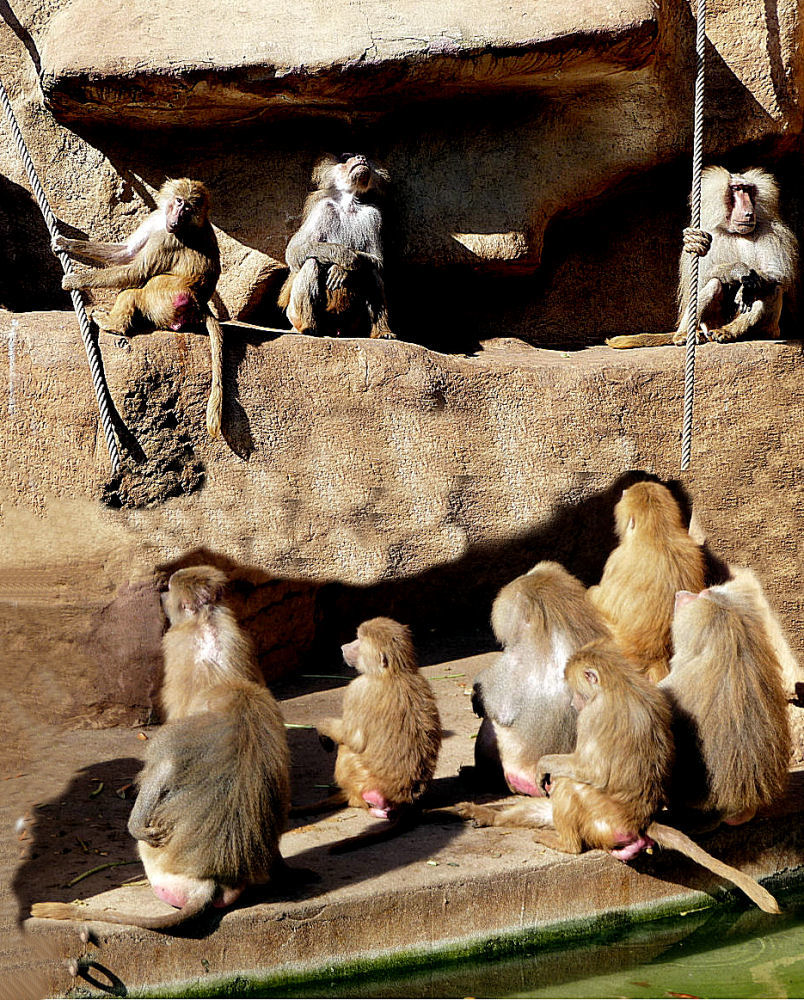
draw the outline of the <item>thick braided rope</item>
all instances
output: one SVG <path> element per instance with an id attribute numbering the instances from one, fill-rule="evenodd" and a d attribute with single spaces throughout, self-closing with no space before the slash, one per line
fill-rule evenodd
<path id="1" fill-rule="evenodd" d="M 120 458 L 110 412 L 111 401 L 97 345 L 91 334 L 90 324 L 80 291 L 72 290 L 70 294 L 77 317 L 91 372 L 100 413 L 100 417 L 110 456 L 113 474 L 118 474 L 120 467 Z M 40 181 L 16 119 L 6 89 L 0 79 L 0 100 L 33 191 L 51 237 L 55 238 L 59 233 L 57 223 Z M 72 262 L 66 253 L 58 253 L 59 258 L 65 273 L 72 273 Z"/>
<path id="2" fill-rule="evenodd" d="M 701 195 L 701 180 L 703 153 L 703 125 L 704 97 L 706 0 L 698 0 L 697 9 L 696 54 L 696 69 L 694 107 L 694 130 L 691 211 L 691 228 L 700 229 Z M 692 254 L 690 264 L 689 279 L 690 283 L 687 325 L 681 471 L 689 468 L 691 455 L 694 389 L 695 355 L 698 326 L 698 292 L 699 256 Z"/>

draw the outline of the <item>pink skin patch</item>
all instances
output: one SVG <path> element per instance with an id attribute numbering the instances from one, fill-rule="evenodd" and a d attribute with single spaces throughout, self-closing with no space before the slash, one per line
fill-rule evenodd
<path id="1" fill-rule="evenodd" d="M 637 836 L 629 843 L 620 848 L 613 849 L 609 852 L 612 856 L 622 861 L 627 861 L 632 859 L 644 850 L 655 846 L 654 841 L 650 838 L 646 836 Z"/>
<path id="2" fill-rule="evenodd" d="M 392 819 L 394 810 L 393 804 L 388 801 L 381 792 L 374 790 L 370 790 L 362 793 L 362 797 L 369 807 L 369 814 L 376 818 L 385 819 Z"/>
<path id="3" fill-rule="evenodd" d="M 196 317 L 195 303 L 191 295 L 186 292 L 180 292 L 175 295 L 173 300 L 174 314 L 174 319 L 169 328 L 174 331 L 179 331 L 194 321 Z"/>
<path id="4" fill-rule="evenodd" d="M 176 908 L 182 908 L 186 905 L 187 899 L 187 894 L 178 889 L 165 887 L 159 885 L 153 884 L 152 889 L 155 895 L 161 900 Z"/>
<path id="5" fill-rule="evenodd" d="M 518 794 L 522 794 L 534 797 L 544 797 L 544 792 L 540 787 L 523 775 L 511 772 L 505 772 L 504 776 L 506 782 L 511 790 Z"/>
<path id="6" fill-rule="evenodd" d="M 234 887 L 224 887 L 219 889 L 219 894 L 213 902 L 213 906 L 217 908 L 224 908 L 233 904 L 240 896 L 246 887 L 246 883 L 244 882 Z"/>
<path id="7" fill-rule="evenodd" d="M 187 903 L 189 893 L 177 886 L 166 886 L 154 884 L 152 889 L 157 898 L 178 909 L 183 908 Z M 212 905 L 219 908 L 226 908 L 236 901 L 245 889 L 246 883 L 242 883 L 235 887 L 225 887 L 219 888 L 218 894 Z"/>
<path id="8" fill-rule="evenodd" d="M 687 591 L 678 591 L 675 595 L 674 609 L 675 613 L 688 604 L 697 599 L 699 595 L 695 593 Z"/>

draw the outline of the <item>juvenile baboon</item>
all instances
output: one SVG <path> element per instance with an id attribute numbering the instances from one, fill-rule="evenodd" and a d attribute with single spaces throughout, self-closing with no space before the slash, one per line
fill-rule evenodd
<path id="1" fill-rule="evenodd" d="M 170 720 L 148 742 L 145 765 L 139 779 L 139 793 L 128 824 L 155 895 L 178 910 L 153 917 L 90 908 L 80 903 L 37 903 L 32 908 L 32 916 L 59 919 L 92 920 L 128 924 L 156 930 L 172 929 L 211 906 L 229 907 L 249 885 L 263 883 L 284 868 L 278 841 L 285 828 L 289 804 L 289 755 L 283 719 L 276 701 L 265 686 L 251 679 L 251 663 L 242 651 L 250 647 L 230 634 L 240 628 L 231 616 L 222 619 L 206 612 L 216 600 L 224 576 L 212 567 L 196 567 L 172 574 L 166 607 L 177 636 L 165 665 L 168 676 L 177 666 L 182 682 L 194 689 L 188 698 L 168 701 Z M 175 646 L 182 643 L 185 654 L 178 657 Z M 199 650 L 194 657 L 188 648 L 194 643 Z"/>
<path id="2" fill-rule="evenodd" d="M 655 843 L 682 853 L 742 889 L 763 911 L 779 913 L 778 903 L 757 881 L 710 856 L 679 830 L 654 821 L 665 799 L 673 760 L 673 744 L 670 706 L 664 693 L 633 667 L 608 640 L 588 644 L 570 658 L 565 671 L 578 716 L 576 750 L 568 755 L 546 755 L 539 763 L 540 781 L 549 793 L 549 799 L 532 799 L 502 810 L 466 803 L 456 806 L 458 813 L 479 825 L 536 827 L 535 839 L 554 849 L 577 855 L 586 848 L 602 848 L 625 862 Z"/>
<path id="3" fill-rule="evenodd" d="M 293 810 L 300 813 L 316 812 L 345 805 L 367 809 L 372 816 L 398 822 L 426 791 L 435 770 L 442 734 L 436 701 L 429 683 L 419 672 L 416 654 L 408 627 L 381 616 L 364 622 L 358 628 L 357 639 L 341 647 L 345 661 L 360 673 L 345 689 L 341 718 L 325 718 L 317 727 L 322 743 L 329 748 L 338 748 L 334 777 L 341 790 L 323 802 Z M 390 831 L 380 834 L 384 839 Z"/>
<path id="4" fill-rule="evenodd" d="M 285 254 L 291 273 L 279 295 L 279 305 L 284 308 L 293 327 L 299 333 L 396 339 L 389 326 L 383 276 L 382 205 L 389 179 L 385 171 L 361 154 L 322 158 L 313 170 L 312 182 L 315 188 L 305 203 L 301 226 L 289 243 Z"/>
<path id="5" fill-rule="evenodd" d="M 203 322 L 209 337 L 211 353 L 211 388 L 206 418 L 208 433 L 215 437 L 220 431 L 223 401 L 222 384 L 222 327 L 209 310 L 208 302 L 215 289 L 221 270 L 217 239 L 208 218 L 209 194 L 203 183 L 185 178 L 165 181 L 157 195 L 157 208 L 124 243 L 112 244 L 56 237 L 53 242 L 53 252 L 64 252 L 82 263 L 100 265 L 100 269 L 64 275 L 62 284 L 65 289 L 122 288 L 110 313 L 97 309 L 93 310 L 93 319 L 102 331 L 125 336 L 130 334 L 139 319 L 160 329 L 183 330 Z"/>
<path id="6" fill-rule="evenodd" d="M 701 330 L 700 339 L 727 342 L 751 335 L 777 337 L 784 296 L 792 292 L 797 278 L 798 248 L 796 237 L 779 216 L 779 194 L 777 182 L 771 174 L 758 167 L 734 175 L 721 166 L 709 166 L 702 173 L 701 230 L 686 229 L 679 268 L 679 321 L 676 333 L 615 336 L 606 341 L 613 348 L 625 348 L 686 343 L 688 326 L 690 254 L 700 255 L 698 282 L 698 320 Z"/>
<path id="7" fill-rule="evenodd" d="M 504 648 L 499 657 L 474 680 L 473 707 L 483 721 L 475 745 L 475 763 L 481 774 L 500 766 L 510 791 L 528 795 L 543 795 L 536 779 L 536 765 L 543 754 L 568 752 L 574 747 L 576 714 L 571 704 L 571 693 L 563 677 L 567 658 L 584 644 L 609 634 L 587 597 L 584 586 L 556 562 L 542 562 L 501 589 L 492 607 L 492 625 L 498 641 Z"/>
<path id="8" fill-rule="evenodd" d="M 679 506 L 667 488 L 656 482 L 638 482 L 625 490 L 615 509 L 615 522 L 619 543 L 608 558 L 599 584 L 588 589 L 587 596 L 609 626 L 620 650 L 651 679 L 657 681 L 667 675 L 671 651 L 671 631 L 675 594 L 680 589 L 699 590 L 704 586 L 705 564 L 703 550 L 690 536 L 683 522 Z"/>
<path id="9" fill-rule="evenodd" d="M 776 801 L 786 789 L 791 745 L 782 670 L 769 628 L 769 610 L 757 578 L 751 570 L 733 567 L 730 581 L 695 593 L 678 593 L 673 629 L 674 652 L 670 674 L 659 686 L 668 694 L 673 707 L 677 760 L 671 792 L 671 804 L 714 814 L 714 818 L 733 825 L 749 821 L 759 809 Z"/>

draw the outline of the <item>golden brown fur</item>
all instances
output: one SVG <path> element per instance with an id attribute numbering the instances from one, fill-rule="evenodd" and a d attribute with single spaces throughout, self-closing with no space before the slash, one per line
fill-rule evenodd
<path id="1" fill-rule="evenodd" d="M 534 799 L 501 810 L 465 803 L 457 807 L 458 813 L 480 825 L 537 827 L 536 839 L 557 850 L 575 854 L 587 848 L 603 848 L 622 860 L 629 860 L 654 842 L 680 851 L 724 878 L 730 879 L 767 912 L 779 912 L 775 899 L 750 877 L 714 859 L 678 830 L 653 821 L 664 802 L 674 756 L 670 706 L 663 692 L 634 668 L 608 640 L 588 644 L 569 659 L 565 677 L 574 694 L 573 703 L 579 711 L 576 750 L 570 754 L 544 756 L 539 764 L 540 779 L 549 790 L 550 800 Z"/>
<path id="2" fill-rule="evenodd" d="M 227 646 L 224 642 L 220 650 L 237 650 L 230 661 L 225 651 L 212 662 L 207 657 L 183 655 L 166 663 L 166 677 L 192 688 L 192 697 L 181 698 L 176 684 L 167 703 L 170 720 L 149 740 L 145 764 L 139 779 L 139 793 L 128 824 L 155 894 L 178 908 L 156 917 L 92 909 L 79 904 L 41 903 L 33 906 L 31 915 L 56 919 L 99 920 L 161 930 L 175 927 L 213 905 L 231 905 L 248 884 L 265 882 L 282 862 L 278 842 L 286 826 L 290 795 L 288 748 L 282 716 L 277 703 L 264 685 L 249 679 L 250 661 L 241 659 L 242 649 L 250 649 L 249 644 Z M 166 605 L 174 629 L 181 630 L 185 655 L 193 640 L 188 624 L 201 633 L 210 619 L 205 615 L 219 598 L 226 577 L 213 567 L 195 567 L 172 574 Z M 227 608 L 223 627 L 219 618 L 217 628 L 225 633 L 239 628 Z"/>
<path id="3" fill-rule="evenodd" d="M 210 566 L 197 566 L 179 570 L 172 574 L 162 601 L 170 626 L 162 640 L 164 668 L 160 699 L 163 721 L 171 721 L 208 708 L 207 695 L 219 681 L 238 679 L 264 685 L 251 639 L 236 620 L 224 597 L 228 578 L 222 571 Z"/>
<path id="4" fill-rule="evenodd" d="M 767 605 L 758 580 L 749 569 L 733 568 L 731 581 L 703 591 L 700 595 L 680 595 L 673 625 L 674 654 L 670 674 L 660 685 L 669 695 L 674 706 L 678 765 L 672 790 L 673 804 L 716 813 L 723 820 L 734 823 L 748 820 L 759 809 L 776 801 L 786 789 L 791 746 L 782 668 L 769 631 Z"/>
<path id="5" fill-rule="evenodd" d="M 58 237 L 53 244 L 55 252 L 64 252 L 83 263 L 100 265 L 100 269 L 63 276 L 64 289 L 122 288 L 110 313 L 96 309 L 92 315 L 100 329 L 110 333 L 128 335 L 140 319 L 160 329 L 180 330 L 203 321 L 210 339 L 212 382 L 207 409 L 207 429 L 215 437 L 220 431 L 222 412 L 222 328 L 207 306 L 220 276 L 220 257 L 217 239 L 208 218 L 209 192 L 201 182 L 183 178 L 165 181 L 157 196 L 158 209 L 122 244 L 108 244 Z"/>
<path id="6" fill-rule="evenodd" d="M 625 490 L 615 509 L 615 521 L 619 543 L 607 560 L 600 583 L 588 589 L 588 598 L 607 622 L 621 651 L 653 680 L 658 681 L 668 673 L 671 650 L 671 630 L 675 593 L 679 590 L 701 590 L 704 585 L 705 564 L 703 550 L 689 535 L 677 503 L 667 488 L 656 482 L 639 482 Z"/>
<path id="7" fill-rule="evenodd" d="M 475 744 L 475 761 L 480 772 L 501 769 L 510 791 L 541 795 L 536 778 L 536 764 L 545 753 L 564 753 L 574 748 L 576 714 L 571 705 L 571 693 L 563 678 L 568 657 L 587 642 L 608 636 L 608 630 L 587 598 L 584 586 L 556 562 L 542 562 L 501 589 L 492 608 L 492 627 L 504 650 L 499 657 L 474 680 L 473 708 L 484 719 Z"/>
<path id="8" fill-rule="evenodd" d="M 362 154 L 342 158 L 324 157 L 315 166 L 311 180 L 315 189 L 306 199 L 300 228 L 289 242 L 286 252 L 290 273 L 280 293 L 279 304 L 286 312 L 297 333 L 395 339 L 388 322 L 383 276 L 382 207 L 389 178 L 386 172 Z"/>
<path id="9" fill-rule="evenodd" d="M 798 247 L 796 238 L 779 216 L 779 191 L 774 176 L 759 168 L 751 168 L 740 174 L 731 174 L 722 166 L 709 166 L 702 173 L 701 230 L 687 230 L 679 267 L 679 319 L 677 332 L 670 334 L 646 334 L 613 337 L 606 342 L 614 348 L 624 348 L 687 343 L 690 255 L 686 248 L 709 247 L 699 264 L 698 291 L 698 320 L 705 339 L 727 342 L 751 335 L 778 337 L 783 298 L 793 292 L 798 270 Z M 750 201 L 754 218 L 740 212 L 742 205 L 747 209 Z"/>
<path id="10" fill-rule="evenodd" d="M 300 813 L 318 812 L 345 804 L 369 810 L 372 815 L 391 820 L 394 830 L 426 790 L 433 776 L 442 739 L 440 720 L 435 698 L 428 682 L 419 672 L 417 658 L 408 627 L 381 616 L 361 623 L 356 640 L 342 647 L 346 662 L 361 674 L 349 684 L 344 694 L 342 717 L 324 719 L 317 727 L 323 743 L 336 745 L 338 750 L 334 778 L 342 790 L 321 803 L 293 810 Z M 365 834 L 333 846 L 334 851 L 348 850 L 390 836 L 387 830 L 375 835 Z"/>

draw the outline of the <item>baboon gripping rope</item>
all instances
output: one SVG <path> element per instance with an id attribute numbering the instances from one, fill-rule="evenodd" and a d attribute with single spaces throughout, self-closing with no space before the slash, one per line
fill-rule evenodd
<path id="1" fill-rule="evenodd" d="M 702 159 L 703 155 L 703 121 L 704 99 L 706 0 L 698 0 L 697 7 L 696 56 L 696 69 L 694 107 L 694 126 L 691 213 L 691 228 L 700 229 Z M 693 253 L 689 275 L 690 286 L 687 324 L 681 470 L 689 469 L 691 455 L 694 388 L 695 353 L 698 331 L 698 291 L 699 257 Z"/>
<path id="2" fill-rule="evenodd" d="M 111 417 L 111 399 L 103 371 L 101 359 L 97 344 L 91 334 L 90 323 L 80 291 L 72 290 L 70 294 L 79 325 L 89 364 L 99 408 L 101 422 L 109 451 L 113 475 L 120 471 L 120 457 Z M 59 235 L 57 223 L 40 181 L 16 119 L 6 89 L 0 79 L 0 100 L 37 202 L 52 240 Z M 62 252 L 58 256 L 65 273 L 73 273 L 72 263 L 67 254 Z"/>

